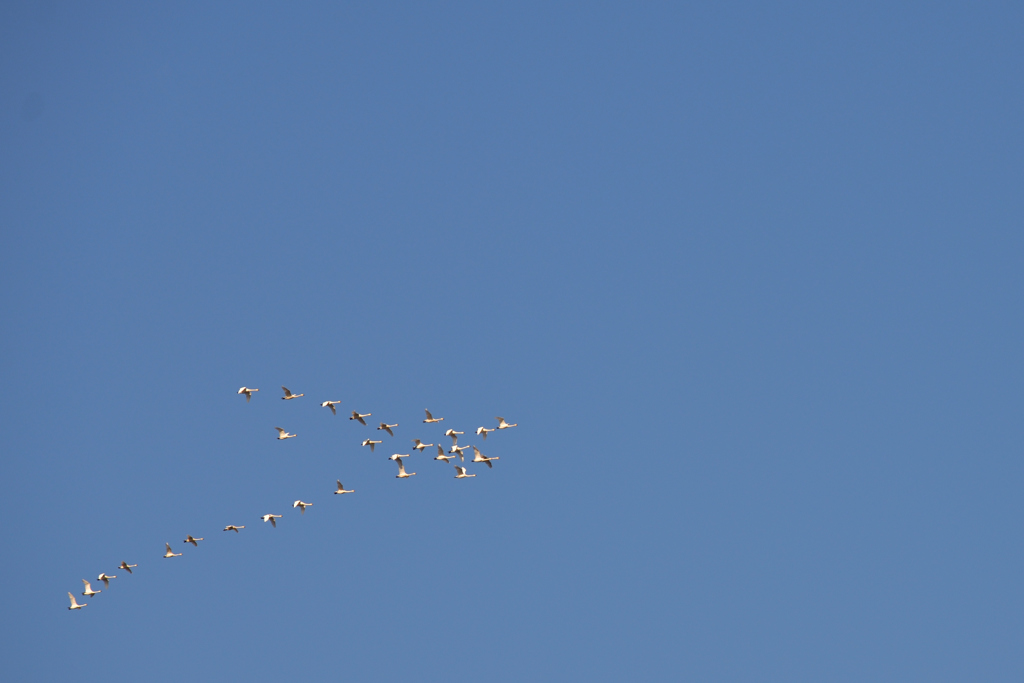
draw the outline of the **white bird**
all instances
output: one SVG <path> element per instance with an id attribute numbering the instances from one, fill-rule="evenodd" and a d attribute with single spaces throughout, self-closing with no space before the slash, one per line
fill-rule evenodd
<path id="1" fill-rule="evenodd" d="M 289 433 L 285 430 L 279 427 L 274 427 L 279 433 L 277 439 L 280 440 L 291 438 L 293 438 L 298 435 Z"/>
<path id="2" fill-rule="evenodd" d="M 405 478 L 416 475 L 416 472 L 410 473 L 405 472 L 404 463 L 401 459 L 391 458 L 397 460 L 399 470 L 399 474 L 395 478 Z"/>
<path id="3" fill-rule="evenodd" d="M 510 428 L 518 426 L 517 423 L 513 424 L 508 424 L 503 417 L 495 417 L 499 422 L 497 429 L 501 430 L 502 429 Z"/>
<path id="4" fill-rule="evenodd" d="M 345 490 L 340 480 L 337 480 L 337 489 L 333 492 L 336 494 L 340 494 L 351 493 L 355 490 Z"/>
<path id="5" fill-rule="evenodd" d="M 246 527 L 243 525 L 239 526 L 233 525 L 228 525 L 222 530 L 225 531 L 233 531 L 238 534 L 240 529 L 244 529 Z"/>
<path id="6" fill-rule="evenodd" d="M 89 581 L 82 579 L 85 589 L 82 594 L 83 596 L 90 597 L 101 592 L 101 590 L 94 590 L 92 589 Z"/>
<path id="7" fill-rule="evenodd" d="M 304 396 L 304 394 L 294 394 L 286 387 L 282 386 L 285 395 L 282 397 L 282 400 L 288 400 Z"/>
<path id="8" fill-rule="evenodd" d="M 457 472 L 455 478 L 462 478 L 475 477 L 475 474 L 467 474 L 466 468 L 458 465 L 454 465 Z"/>
<path id="9" fill-rule="evenodd" d="M 127 561 L 122 561 L 118 568 L 128 571 L 129 575 L 133 573 L 131 568 L 139 565 L 135 564 L 130 565 L 125 562 Z"/>
<path id="10" fill-rule="evenodd" d="M 238 390 L 237 394 L 245 394 L 247 402 L 249 402 L 251 398 L 252 392 L 258 392 L 260 389 L 252 388 L 248 388 L 243 386 Z"/>
<path id="11" fill-rule="evenodd" d="M 338 414 L 337 413 L 335 406 L 341 403 L 340 399 L 339 401 L 326 401 L 321 403 L 321 407 L 329 407 L 334 415 Z"/>
<path id="12" fill-rule="evenodd" d="M 492 432 L 497 430 L 493 429 L 489 429 L 485 427 L 481 426 L 481 427 L 477 428 L 476 433 L 478 436 L 482 436 L 482 438 L 486 440 L 488 432 Z"/>
<path id="13" fill-rule="evenodd" d="M 377 429 L 386 431 L 389 435 L 394 436 L 391 428 L 399 426 L 398 423 L 392 424 L 387 424 L 382 421 Z"/>
<path id="14" fill-rule="evenodd" d="M 444 418 L 433 418 L 433 417 L 430 411 L 425 409 L 426 417 L 423 421 L 425 423 L 434 423 L 439 422 L 444 420 Z"/>
<path id="15" fill-rule="evenodd" d="M 388 457 L 395 462 L 401 458 L 409 457 L 409 454 L 400 454 L 396 453 Z"/>
<path id="16" fill-rule="evenodd" d="M 501 459 L 498 457 L 488 457 L 483 455 L 476 446 L 472 446 L 474 453 L 474 458 L 472 462 L 484 462 L 489 468 L 493 467 L 490 461 Z"/>
<path id="17" fill-rule="evenodd" d="M 463 435 L 464 433 L 465 432 L 455 430 L 450 428 L 445 432 L 445 436 L 450 436 L 454 438 L 456 434 L 457 435 Z"/>
<path id="18" fill-rule="evenodd" d="M 413 439 L 414 444 L 414 449 L 421 452 L 428 447 L 432 447 L 436 444 L 430 443 L 432 444 L 424 444 L 418 439 Z"/>
<path id="19" fill-rule="evenodd" d="M 165 543 L 166 549 L 166 553 L 162 556 L 165 558 L 170 558 L 180 556 L 183 554 L 179 553 L 173 553 L 168 543 Z"/>
<path id="20" fill-rule="evenodd" d="M 296 500 L 293 504 L 293 508 L 300 508 L 302 514 L 304 514 L 306 507 L 311 506 L 313 503 L 307 503 L 300 500 Z"/>
<path id="21" fill-rule="evenodd" d="M 382 441 L 373 440 L 369 439 L 364 440 L 361 445 L 365 446 L 369 445 L 371 449 L 371 452 L 373 452 L 376 444 L 382 443 Z"/>
<path id="22" fill-rule="evenodd" d="M 109 575 L 102 573 L 98 576 L 97 580 L 103 581 L 105 588 L 109 588 L 109 579 L 117 579 L 116 575 Z"/>
<path id="23" fill-rule="evenodd" d="M 76 600 L 72 593 L 68 592 L 68 597 L 69 595 L 71 605 L 67 609 L 72 610 L 80 609 L 88 605 L 87 603 L 79 604 Z"/>
<path id="24" fill-rule="evenodd" d="M 438 455 L 433 459 L 447 462 L 456 456 L 445 455 L 444 451 L 442 446 L 438 445 L 437 447 Z"/>
<path id="25" fill-rule="evenodd" d="M 353 420 L 358 420 L 361 424 L 366 425 L 366 423 L 363 418 L 368 417 L 372 415 L 371 413 L 363 414 L 353 411 L 351 417 L 348 419 Z"/>
<path id="26" fill-rule="evenodd" d="M 191 543 L 195 548 L 199 544 L 196 542 L 204 540 L 203 538 L 194 538 L 189 534 L 183 542 L 187 543 Z"/>
<path id="27" fill-rule="evenodd" d="M 266 514 L 261 517 L 264 522 L 269 521 L 276 529 L 276 518 L 281 518 L 283 515 Z"/>

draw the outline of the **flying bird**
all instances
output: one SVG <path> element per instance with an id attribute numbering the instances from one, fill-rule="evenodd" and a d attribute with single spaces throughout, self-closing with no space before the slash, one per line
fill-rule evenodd
<path id="1" fill-rule="evenodd" d="M 432 444 L 424 444 L 418 439 L 413 439 L 414 444 L 414 449 L 421 452 L 428 447 L 432 447 L 436 444 L 430 443 Z"/>
<path id="2" fill-rule="evenodd" d="M 282 397 L 282 400 L 288 400 L 304 396 L 304 394 L 294 394 L 286 387 L 282 386 L 285 395 Z"/>
<path id="3" fill-rule="evenodd" d="M 116 575 L 109 575 L 102 573 L 96 578 L 104 583 L 105 588 L 109 588 L 109 580 L 117 578 Z"/>
<path id="4" fill-rule="evenodd" d="M 458 465 L 454 465 L 455 469 L 457 472 L 455 478 L 462 478 L 475 477 L 475 474 L 467 474 L 466 468 Z"/>
<path id="5" fill-rule="evenodd" d="M 394 436 L 391 428 L 399 426 L 398 423 L 392 424 L 387 424 L 382 421 L 377 429 L 386 431 L 389 435 Z"/>
<path id="6" fill-rule="evenodd" d="M 371 449 L 371 452 L 373 452 L 376 444 L 382 443 L 382 441 L 377 441 L 373 440 L 369 439 L 364 440 L 361 445 L 365 446 L 369 445 Z"/>
<path id="7" fill-rule="evenodd" d="M 493 467 L 490 461 L 501 459 L 498 457 L 488 457 L 483 455 L 476 446 L 472 446 L 474 453 L 474 458 L 472 462 L 484 462 L 489 468 Z"/>
<path id="8" fill-rule="evenodd" d="M 434 423 L 439 422 L 444 420 L 444 418 L 433 418 L 433 417 L 430 411 L 425 409 L 426 417 L 423 421 L 425 423 Z"/>
<path id="9" fill-rule="evenodd" d="M 264 522 L 270 521 L 271 525 L 276 528 L 276 518 L 281 518 L 283 515 L 266 514 L 261 517 Z"/>
<path id="10" fill-rule="evenodd" d="M 180 556 L 183 554 L 179 553 L 173 553 L 168 543 L 165 543 L 166 549 L 166 553 L 162 556 L 165 558 L 170 558 Z"/>
<path id="11" fill-rule="evenodd" d="M 395 462 L 401 458 L 409 457 L 409 454 L 400 454 L 396 453 L 388 457 Z"/>
<path id="12" fill-rule="evenodd" d="M 72 593 L 68 592 L 68 597 L 69 595 L 71 605 L 67 609 L 72 610 L 80 609 L 88 605 L 87 603 L 79 604 L 76 600 Z"/>
<path id="13" fill-rule="evenodd" d="M 277 439 L 282 440 L 290 438 L 293 438 L 298 435 L 289 433 L 285 430 L 279 427 L 274 427 L 279 433 Z"/>
<path id="14" fill-rule="evenodd" d="M 240 529 L 244 529 L 246 527 L 243 525 L 239 526 L 233 525 L 228 525 L 222 530 L 225 531 L 233 531 L 237 533 L 238 533 Z"/>
<path id="15" fill-rule="evenodd" d="M 82 595 L 86 597 L 90 597 L 101 592 L 101 590 L 93 590 L 91 587 L 90 582 L 85 579 L 82 579 L 85 589 L 82 594 Z"/>
<path id="16" fill-rule="evenodd" d="M 119 566 L 120 569 L 126 570 L 129 574 L 133 573 L 131 568 L 139 565 L 135 564 L 130 565 L 123 561 Z"/>
<path id="17" fill-rule="evenodd" d="M 444 451 L 442 446 L 438 445 L 437 447 L 438 455 L 433 459 L 447 462 L 456 456 L 450 455 L 445 455 Z"/>
<path id="18" fill-rule="evenodd" d="M 345 490 L 340 480 L 337 480 L 337 489 L 333 492 L 336 494 L 340 494 L 351 493 L 355 490 Z"/>
<path id="19" fill-rule="evenodd" d="M 463 435 L 464 433 L 465 432 L 455 430 L 450 428 L 451 429 L 446 430 L 445 435 L 446 436 L 450 436 L 454 438 L 456 434 L 457 435 Z"/>
<path id="20" fill-rule="evenodd" d="M 358 420 L 361 424 L 366 425 L 366 423 L 363 418 L 368 417 L 372 415 L 371 413 L 363 414 L 353 411 L 351 417 L 348 419 L 353 420 Z"/>
<path id="21" fill-rule="evenodd" d="M 293 508 L 300 508 L 301 513 L 304 514 L 306 507 L 311 506 L 313 503 L 307 503 L 300 500 L 296 500 L 293 504 Z"/>
<path id="22" fill-rule="evenodd" d="M 249 402 L 251 398 L 252 392 L 258 392 L 260 389 L 252 388 L 248 388 L 243 386 L 238 390 L 237 394 L 245 394 L 247 402 Z"/>
<path id="23" fill-rule="evenodd" d="M 510 428 L 518 426 L 517 423 L 513 424 L 508 424 L 503 417 L 495 417 L 499 422 L 497 429 L 501 430 L 502 429 Z"/>
<path id="24" fill-rule="evenodd" d="M 196 542 L 204 540 L 203 538 L 194 538 L 189 534 L 183 542 L 187 543 L 191 543 L 195 548 L 199 544 Z"/>
<path id="25" fill-rule="evenodd" d="M 404 463 L 401 459 L 393 457 L 392 455 L 392 459 L 394 459 L 398 462 L 399 473 L 395 478 L 405 478 L 416 475 L 416 472 L 410 473 L 405 472 Z"/>
<path id="26" fill-rule="evenodd" d="M 321 407 L 329 407 L 334 415 L 338 414 L 337 413 L 335 406 L 341 403 L 340 399 L 339 401 L 326 401 L 321 403 Z"/>
<path id="27" fill-rule="evenodd" d="M 481 426 L 481 427 L 477 428 L 476 433 L 478 436 L 482 436 L 482 438 L 486 440 L 488 432 L 492 432 L 497 430 L 493 429 L 489 429 L 485 427 Z"/>

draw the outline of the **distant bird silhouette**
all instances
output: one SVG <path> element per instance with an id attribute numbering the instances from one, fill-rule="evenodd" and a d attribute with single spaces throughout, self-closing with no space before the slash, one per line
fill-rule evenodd
<path id="1" fill-rule="evenodd" d="M 285 395 L 282 397 L 282 400 L 289 400 L 300 397 L 304 396 L 304 394 L 294 394 L 286 387 L 282 386 L 282 391 L 283 389 Z"/>
<path id="2" fill-rule="evenodd" d="M 425 409 L 426 417 L 423 421 L 425 423 L 434 423 L 439 422 L 444 420 L 444 418 L 433 418 L 433 417 L 430 411 Z"/>
<path id="3" fill-rule="evenodd" d="M 458 465 L 454 465 L 455 469 L 457 472 L 455 478 L 462 478 L 475 477 L 475 474 L 467 474 L 466 468 Z"/>
<path id="4" fill-rule="evenodd" d="M 321 407 L 329 407 L 334 415 L 338 414 L 337 413 L 335 406 L 341 403 L 340 399 L 339 401 L 326 401 L 321 403 Z"/>
<path id="5" fill-rule="evenodd" d="M 249 402 L 251 398 L 252 393 L 260 391 L 259 389 L 253 388 L 248 388 L 243 386 L 238 390 L 237 394 L 245 394 L 247 402 Z"/>
<path id="6" fill-rule="evenodd" d="M 363 414 L 353 411 L 351 417 L 348 419 L 353 420 L 358 420 L 361 424 L 366 425 L 366 421 L 362 418 L 369 417 L 372 415 L 371 413 Z"/>
<path id="7" fill-rule="evenodd" d="M 398 462 L 399 473 L 395 478 L 405 478 L 416 475 L 416 472 L 408 473 L 405 471 L 404 464 L 402 460 L 393 456 L 392 459 L 394 459 Z"/>
<path id="8" fill-rule="evenodd" d="M 109 580 L 118 578 L 114 575 L 108 575 L 102 572 L 96 579 L 104 583 L 105 588 L 109 588 Z"/>
<path id="9" fill-rule="evenodd" d="M 340 480 L 337 480 L 337 489 L 333 492 L 336 494 L 340 494 L 351 493 L 355 490 L 345 490 Z"/>
<path id="10" fill-rule="evenodd" d="M 261 517 L 264 522 L 270 521 L 271 525 L 276 528 L 276 518 L 281 518 L 283 515 L 266 514 Z"/>
<path id="11" fill-rule="evenodd" d="M 179 553 L 173 553 L 168 543 L 165 543 L 166 549 L 166 553 L 162 556 L 165 558 L 170 558 L 180 556 L 183 554 Z"/>
<path id="12" fill-rule="evenodd" d="M 300 500 L 296 500 L 293 504 L 293 508 L 300 508 L 301 513 L 304 514 L 306 507 L 311 506 L 313 503 L 307 503 Z"/>
<path id="13" fill-rule="evenodd" d="M 465 432 L 455 430 L 450 428 L 450 429 L 446 430 L 445 434 L 443 435 L 453 437 L 455 437 L 455 435 L 463 435 L 464 433 Z"/>
<path id="14" fill-rule="evenodd" d="M 413 449 L 421 452 L 428 447 L 432 447 L 436 444 L 430 443 L 432 444 L 424 444 L 418 439 L 413 439 L 414 445 Z"/>
<path id="15" fill-rule="evenodd" d="M 279 433 L 277 439 L 282 440 L 290 438 L 293 438 L 298 435 L 289 433 L 285 430 L 279 427 L 274 427 Z"/>
<path id="16" fill-rule="evenodd" d="M 508 424 L 503 417 L 495 417 L 499 422 L 497 429 L 501 430 L 518 426 L 517 423 L 513 424 Z"/>
<path id="17" fill-rule="evenodd" d="M 233 525 L 228 525 L 222 530 L 225 531 L 233 531 L 236 533 L 238 533 L 240 529 L 244 529 L 246 527 L 243 525 L 239 526 Z"/>
<path id="18" fill-rule="evenodd" d="M 139 565 L 135 564 L 130 565 L 123 561 L 119 566 L 120 569 L 126 570 L 129 574 L 133 573 L 131 568 Z"/>
<path id="19" fill-rule="evenodd" d="M 85 603 L 79 604 L 76 600 L 72 593 L 68 592 L 68 596 L 70 599 L 70 605 L 67 609 L 72 610 L 80 609 L 88 605 Z"/>
<path id="20" fill-rule="evenodd" d="M 183 542 L 187 543 L 191 543 L 195 548 L 199 544 L 196 542 L 204 540 L 203 538 L 194 538 L 189 534 Z"/>
<path id="21" fill-rule="evenodd" d="M 448 462 L 456 457 L 453 455 L 445 455 L 444 451 L 442 446 L 438 445 L 437 448 L 438 455 L 433 459 Z"/>
<path id="22" fill-rule="evenodd" d="M 85 579 L 82 579 L 85 589 L 82 594 L 82 595 L 86 597 L 90 597 L 101 592 L 92 589 L 90 582 Z"/>
<path id="23" fill-rule="evenodd" d="M 474 453 L 474 457 L 473 462 L 482 462 L 486 464 L 489 468 L 493 467 L 490 461 L 501 459 L 497 457 L 488 457 L 483 455 L 476 446 L 472 446 Z"/>
<path id="24" fill-rule="evenodd" d="M 476 433 L 478 436 L 482 436 L 482 438 L 486 440 L 488 432 L 492 432 L 497 430 L 493 429 L 489 429 L 485 427 L 481 426 L 481 427 L 477 428 Z"/>
<path id="25" fill-rule="evenodd" d="M 376 444 L 382 443 L 382 441 L 377 441 L 373 440 L 369 439 L 364 440 L 361 445 L 365 446 L 369 445 L 371 449 L 371 452 L 373 452 Z"/>
<path id="26" fill-rule="evenodd" d="M 387 424 L 382 421 L 377 429 L 386 431 L 389 435 L 394 436 L 392 428 L 399 426 L 398 423 L 392 424 Z"/>

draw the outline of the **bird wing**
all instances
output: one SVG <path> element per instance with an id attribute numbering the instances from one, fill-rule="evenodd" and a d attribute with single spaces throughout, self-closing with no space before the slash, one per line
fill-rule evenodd
<path id="1" fill-rule="evenodd" d="M 493 466 L 490 459 L 485 459 L 484 461 L 488 467 L 488 468 L 492 468 Z"/>
<path id="2" fill-rule="evenodd" d="M 362 416 L 357 415 L 355 419 L 357 419 L 361 424 L 366 425 L 366 423 L 363 418 Z"/>
<path id="3" fill-rule="evenodd" d="M 276 520 L 274 516 L 271 516 L 270 520 L 272 524 L 273 527 L 276 528 Z"/>
<path id="4" fill-rule="evenodd" d="M 331 409 L 332 413 L 332 414 L 336 415 L 337 413 L 336 409 L 333 403 L 328 403 L 328 407 Z"/>
<path id="5" fill-rule="evenodd" d="M 279 427 L 275 427 L 276 430 L 280 433 L 285 433 L 285 430 Z"/>
<path id="6" fill-rule="evenodd" d="M 398 463 L 399 470 L 400 474 L 405 474 L 405 470 L 403 461 L 400 459 L 395 459 Z"/>
<path id="7" fill-rule="evenodd" d="M 73 606 L 77 605 L 76 601 L 72 593 L 68 592 L 68 596 L 70 599 L 71 605 Z"/>
<path id="8" fill-rule="evenodd" d="M 453 449 L 456 445 L 457 447 L 458 440 L 458 436 L 455 434 L 451 434 L 448 436 L 450 436 L 453 442 Z"/>
<path id="9" fill-rule="evenodd" d="M 425 409 L 425 414 L 426 412 L 427 419 L 432 420 L 432 415 L 430 411 Z"/>
<path id="10" fill-rule="evenodd" d="M 389 435 L 394 436 L 394 435 L 390 427 L 389 426 L 385 426 L 384 429 Z"/>

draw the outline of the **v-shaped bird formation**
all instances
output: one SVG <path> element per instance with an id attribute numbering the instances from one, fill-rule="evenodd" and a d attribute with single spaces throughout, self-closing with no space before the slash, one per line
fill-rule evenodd
<path id="1" fill-rule="evenodd" d="M 458 438 L 466 432 L 448 428 L 443 435 L 452 438 L 452 446 L 446 455 L 443 446 L 436 444 L 438 455 L 432 459 L 446 463 L 458 457 L 461 463 L 465 463 L 464 451 L 471 448 L 474 455 L 471 463 L 484 463 L 490 470 L 499 458 L 484 455 L 475 444 L 459 445 Z M 110 588 L 110 581 L 118 577 L 101 572 L 95 580 L 103 582 L 104 589 L 94 590 L 88 580 L 82 579 L 85 589 L 80 595 L 91 598 Z M 405 479 L 418 474 L 406 470 L 404 459 L 412 455 L 395 453 L 387 458 L 396 463 L 398 468 L 397 479 Z M 496 428 L 478 427 L 474 433 L 486 440 L 488 433 L 516 427 L 517 423 L 510 424 L 502 417 L 496 417 L 498 424 Z M 421 455 L 427 448 L 434 447 L 435 443 L 424 443 L 418 438 L 414 438 L 411 450 Z M 381 421 L 376 431 L 384 431 L 391 437 L 395 436 L 394 430 L 400 426 L 398 422 L 391 424 Z M 469 473 L 464 465 L 454 465 L 456 479 L 472 478 L 478 475 Z M 268 513 L 258 516 L 264 522 L 268 522 L 275 528 L 283 515 Z M 349 419 L 366 426 L 364 418 L 371 417 L 373 413 L 361 413 L 353 410 Z M 242 386 L 236 393 L 245 396 L 247 404 L 259 389 Z M 304 515 L 307 507 L 312 507 L 312 503 L 299 499 L 292 502 L 292 507 Z M 434 417 L 430 410 L 425 410 L 424 424 L 434 424 L 444 421 L 444 417 Z M 183 553 L 174 552 L 170 544 L 165 542 L 165 551 L 162 557 L 166 559 L 182 557 Z M 304 397 L 303 393 L 295 394 L 282 385 L 283 394 L 282 400 L 290 400 Z M 78 603 L 72 593 L 68 592 L 70 603 L 69 610 L 79 610 L 89 603 Z M 343 401 L 326 400 L 319 406 L 330 408 L 332 415 L 337 415 L 336 406 Z M 197 549 L 202 538 L 188 534 L 182 543 L 192 545 Z M 278 440 L 294 438 L 298 435 L 290 433 L 280 427 L 276 427 Z M 360 445 L 369 446 L 372 454 L 376 445 L 385 441 L 366 438 Z M 137 565 L 122 560 L 118 568 L 130 574 Z M 354 493 L 354 489 L 346 490 L 339 478 L 334 494 Z M 230 524 L 222 529 L 239 533 L 246 526 Z"/>

